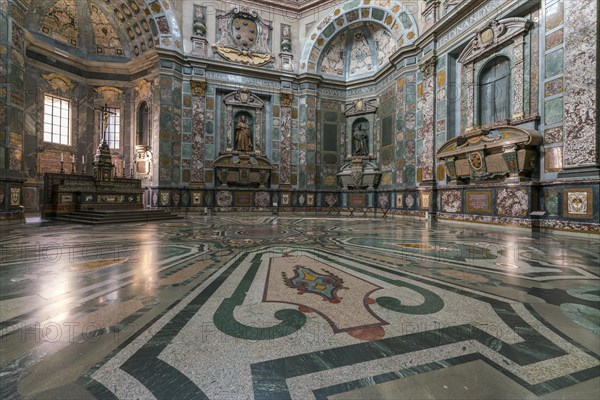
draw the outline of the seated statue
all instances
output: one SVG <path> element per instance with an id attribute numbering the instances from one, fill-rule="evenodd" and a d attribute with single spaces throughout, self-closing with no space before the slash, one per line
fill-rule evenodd
<path id="1" fill-rule="evenodd" d="M 369 152 L 368 136 L 367 132 L 363 128 L 363 124 L 359 124 L 355 129 L 353 133 L 353 155 L 358 156 L 368 156 Z"/>

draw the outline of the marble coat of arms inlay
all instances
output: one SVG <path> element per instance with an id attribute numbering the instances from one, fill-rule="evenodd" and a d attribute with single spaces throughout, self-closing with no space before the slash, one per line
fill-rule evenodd
<path id="1" fill-rule="evenodd" d="M 220 33 L 220 38 L 213 46 L 213 50 L 225 59 L 233 62 L 256 66 L 262 66 L 274 61 L 274 57 L 269 48 L 269 40 L 272 27 L 260 18 L 257 12 L 246 7 L 236 7 L 227 13 L 217 17 L 218 21 L 218 29 Z"/>

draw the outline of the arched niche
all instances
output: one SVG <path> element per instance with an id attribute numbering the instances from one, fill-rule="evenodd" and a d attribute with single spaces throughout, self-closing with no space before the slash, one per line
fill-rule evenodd
<path id="1" fill-rule="evenodd" d="M 252 151 L 254 148 L 254 127 L 255 127 L 253 115 L 247 111 L 237 111 L 234 116 L 234 133 L 233 137 L 234 141 L 233 146 L 236 151 Z"/>
<path id="2" fill-rule="evenodd" d="M 372 159 L 376 150 L 375 145 L 375 139 L 373 134 L 375 117 L 379 104 L 378 99 L 360 99 L 346 104 L 345 112 L 346 118 L 346 144 L 346 159 L 358 157 L 368 159 Z M 358 152 L 360 147 L 360 155 Z"/>
<path id="3" fill-rule="evenodd" d="M 147 101 L 142 101 L 138 106 L 137 110 L 136 127 L 136 145 L 141 146 L 149 146 L 150 126 L 150 115 L 149 106 Z"/>
<path id="4" fill-rule="evenodd" d="M 358 117 L 352 124 L 352 145 L 351 143 L 352 156 L 368 156 L 370 151 L 370 137 L 372 136 L 370 130 L 370 123 L 368 119 L 363 117 Z"/>
<path id="5" fill-rule="evenodd" d="M 225 108 L 225 128 L 223 134 L 224 138 L 222 146 L 227 146 L 221 150 L 230 153 L 237 150 L 236 139 L 238 124 L 240 123 L 242 115 L 246 116 L 246 122 L 249 126 L 250 141 L 252 144 L 252 152 L 264 154 L 264 148 L 263 144 L 265 140 L 263 129 L 262 119 L 263 111 L 265 104 L 258 96 L 252 93 L 247 88 L 243 88 L 224 96 L 223 101 Z"/>
<path id="6" fill-rule="evenodd" d="M 134 160 L 135 164 L 135 171 L 136 175 L 147 175 L 151 174 L 152 154 L 150 150 L 151 136 L 151 123 L 150 106 L 146 99 L 138 104 L 136 109 L 135 126 L 135 156 Z"/>

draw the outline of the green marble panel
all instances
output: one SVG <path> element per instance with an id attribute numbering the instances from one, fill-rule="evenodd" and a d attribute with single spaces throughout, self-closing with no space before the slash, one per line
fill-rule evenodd
<path id="1" fill-rule="evenodd" d="M 335 32 L 335 26 L 332 24 L 331 24 L 323 31 L 323 35 L 328 38 Z"/>
<path id="2" fill-rule="evenodd" d="M 549 125 L 552 124 L 557 123 L 563 120 L 563 97 L 554 99 L 545 102 L 545 124 Z"/>
<path id="3" fill-rule="evenodd" d="M 214 155 L 215 151 L 214 150 L 214 146 L 206 146 L 205 149 L 205 159 L 210 160 L 214 159 Z"/>
<path id="4" fill-rule="evenodd" d="M 563 72 L 564 60 L 564 52 L 562 48 L 547 54 L 545 57 L 545 65 L 546 69 L 545 73 L 545 77 L 548 78 L 555 76 Z"/>
<path id="5" fill-rule="evenodd" d="M 191 132 L 192 130 L 192 119 L 188 118 L 184 118 L 182 121 L 182 128 L 183 132 Z"/>
<path id="6" fill-rule="evenodd" d="M 8 42 L 8 21 L 6 17 L 4 15 L 0 14 L 0 41 L 4 42 Z"/>
<path id="7" fill-rule="evenodd" d="M 159 152 L 161 156 L 167 156 L 171 155 L 171 143 L 169 142 L 161 142 L 159 148 Z"/>
<path id="8" fill-rule="evenodd" d="M 446 115 L 447 101 L 443 100 L 445 101 L 441 101 L 437 102 L 436 114 L 437 120 L 441 120 L 444 119 Z"/>
<path id="9" fill-rule="evenodd" d="M 373 19 L 381 21 L 382 20 L 383 20 L 385 13 L 383 10 L 377 8 L 373 8 L 372 11 L 372 15 Z"/>
<path id="10" fill-rule="evenodd" d="M 191 159 L 192 155 L 192 147 L 191 143 L 182 143 L 181 146 L 181 157 L 184 159 Z"/>
<path id="11" fill-rule="evenodd" d="M 399 18 L 405 30 L 406 29 L 410 29 L 412 25 L 409 15 L 405 12 L 404 11 L 399 14 Z"/>
<path id="12" fill-rule="evenodd" d="M 207 134 L 212 135 L 214 132 L 214 124 L 212 121 L 208 121 L 207 123 L 206 121 L 205 131 Z"/>
<path id="13" fill-rule="evenodd" d="M 181 89 L 175 89 L 173 92 L 173 106 L 178 109 L 182 108 L 182 93 Z"/>

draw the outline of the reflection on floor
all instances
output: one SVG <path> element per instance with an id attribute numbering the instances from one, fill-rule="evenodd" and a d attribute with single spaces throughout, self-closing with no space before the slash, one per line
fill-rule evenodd
<path id="1" fill-rule="evenodd" d="M 524 230 L 508 231 L 468 225 L 433 224 L 414 219 L 311 218 L 292 215 L 250 217 L 230 215 L 215 217 L 197 217 L 179 221 L 93 227 L 54 223 L 2 228 L 0 299 L 1 339 L 0 398 L 246 399 L 505 398 L 595 398 L 600 392 L 600 315 L 599 258 L 600 238 L 532 234 Z"/>

